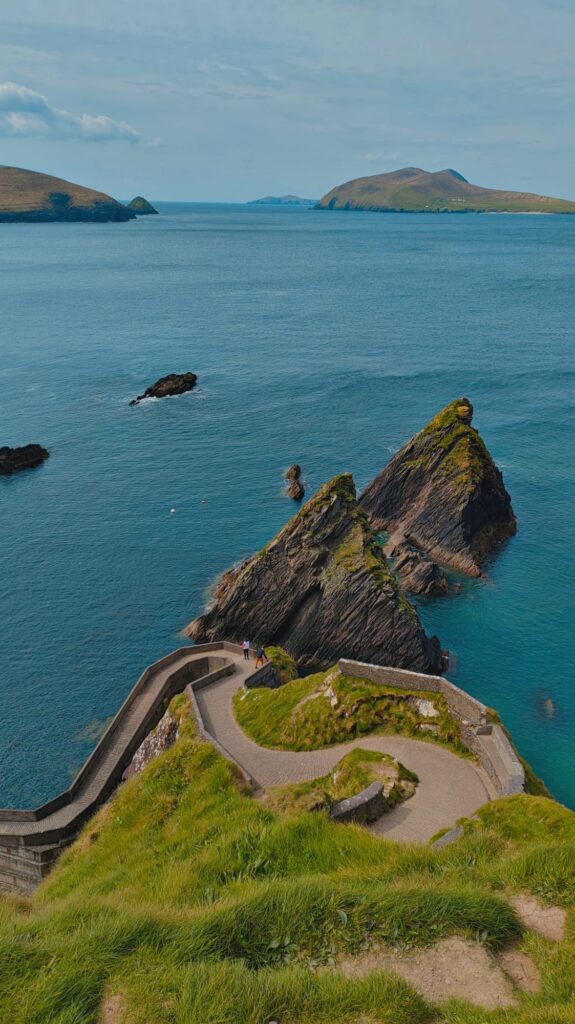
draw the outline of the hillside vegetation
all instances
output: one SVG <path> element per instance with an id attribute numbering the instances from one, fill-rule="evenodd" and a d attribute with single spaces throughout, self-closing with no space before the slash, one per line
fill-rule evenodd
<path id="1" fill-rule="evenodd" d="M 234 711 L 238 722 L 249 736 L 260 745 L 278 749 L 299 750 L 314 750 L 374 733 L 406 736 L 435 741 L 464 756 L 469 752 L 460 739 L 460 728 L 449 712 L 445 698 L 442 694 L 399 689 L 344 675 L 335 667 L 327 671 L 290 681 L 277 690 L 258 688 L 237 691 L 233 699 Z"/>
<path id="2" fill-rule="evenodd" d="M 541 900 L 572 906 L 575 901 L 575 815 L 545 798 L 515 797 L 485 806 L 458 842 L 441 850 L 385 842 L 358 826 L 332 824 L 324 813 L 277 814 L 242 790 L 232 767 L 210 746 L 198 740 L 188 718 L 176 745 L 123 787 L 91 822 L 32 900 L 0 896 L 0 1020 L 9 1024 L 249 1024 L 497 1024 L 566 1024 L 575 1020 L 575 935 L 572 918 L 562 941 L 552 942 L 523 929 L 512 903 L 512 893 L 533 893 Z M 434 1007 L 389 969 L 354 978 L 340 969 L 342 953 L 349 959 L 377 948 L 391 951 L 425 948 L 446 936 L 466 936 L 491 955 L 512 942 L 519 942 L 542 973 L 539 993 L 517 995 L 517 1009 L 487 1012 L 460 1000 Z"/>
<path id="3" fill-rule="evenodd" d="M 316 208 L 400 212 L 456 212 L 575 213 L 575 202 L 528 193 L 484 188 L 472 184 L 456 171 L 448 169 L 437 172 L 428 172 L 419 168 L 409 167 L 392 172 L 353 179 L 332 189 L 319 202 Z"/>

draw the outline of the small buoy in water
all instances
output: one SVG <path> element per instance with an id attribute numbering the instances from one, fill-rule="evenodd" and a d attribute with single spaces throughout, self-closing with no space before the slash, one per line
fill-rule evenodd
<path id="1" fill-rule="evenodd" d="M 203 505 L 207 504 L 208 503 L 206 499 L 201 499 L 200 503 Z"/>
<path id="2" fill-rule="evenodd" d="M 173 514 L 177 511 L 176 510 L 175 508 L 171 508 L 170 511 L 171 514 Z"/>

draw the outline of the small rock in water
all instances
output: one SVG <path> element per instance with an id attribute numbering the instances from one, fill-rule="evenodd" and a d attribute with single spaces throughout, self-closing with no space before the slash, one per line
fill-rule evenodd
<path id="1" fill-rule="evenodd" d="M 138 404 L 142 400 L 146 398 L 160 398 L 179 395 L 187 392 L 193 389 L 197 383 L 197 375 L 191 372 L 187 372 L 182 374 L 173 373 L 160 378 L 141 395 L 130 401 L 130 405 Z"/>
<path id="2" fill-rule="evenodd" d="M 177 511 L 176 510 L 175 508 L 171 508 L 170 511 L 171 514 L 173 514 Z"/>
<path id="3" fill-rule="evenodd" d="M 289 482 L 286 491 L 287 496 L 294 500 L 300 501 L 304 498 L 305 490 L 300 478 L 302 472 L 300 464 L 294 463 L 288 468 L 284 474 L 284 478 Z"/>
<path id="4" fill-rule="evenodd" d="M 0 475 L 8 475 L 21 470 L 36 467 L 49 457 L 49 451 L 38 444 L 30 444 L 20 447 L 11 448 L 7 446 L 0 447 Z"/>

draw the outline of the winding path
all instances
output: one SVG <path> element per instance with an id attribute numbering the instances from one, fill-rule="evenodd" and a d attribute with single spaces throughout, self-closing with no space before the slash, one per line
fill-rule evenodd
<path id="1" fill-rule="evenodd" d="M 398 736 L 368 736 L 352 742 L 309 752 L 296 752 L 263 748 L 250 739 L 237 724 L 232 710 L 232 696 L 253 670 L 252 663 L 246 664 L 240 655 L 226 652 L 237 668 L 234 674 L 218 680 L 195 692 L 198 708 L 207 729 L 218 742 L 245 770 L 262 789 L 270 786 L 305 781 L 327 774 L 344 755 L 356 747 L 387 753 L 399 759 L 419 776 L 420 781 L 414 796 L 377 821 L 370 829 L 376 833 L 391 839 L 407 842 L 426 842 L 439 830 L 452 827 L 458 818 L 471 815 L 483 804 L 496 796 L 491 782 L 476 762 L 464 759 L 435 744 Z"/>

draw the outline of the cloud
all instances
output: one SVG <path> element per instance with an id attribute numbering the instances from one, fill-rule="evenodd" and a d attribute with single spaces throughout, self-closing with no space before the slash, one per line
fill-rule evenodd
<path id="1" fill-rule="evenodd" d="M 86 114 L 76 115 L 50 105 L 46 97 L 32 89 L 9 82 L 0 84 L 0 136 L 18 138 L 49 139 L 80 139 L 97 142 L 106 142 L 119 140 L 134 143 L 140 142 L 140 134 L 125 122 L 117 121 L 107 116 Z"/>

